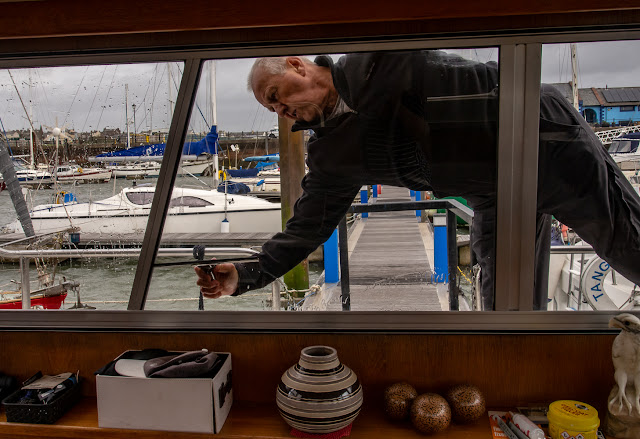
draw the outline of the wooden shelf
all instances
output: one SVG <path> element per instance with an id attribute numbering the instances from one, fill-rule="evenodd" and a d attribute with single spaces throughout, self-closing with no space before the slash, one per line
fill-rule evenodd
<path id="1" fill-rule="evenodd" d="M 118 439 L 135 437 L 137 439 L 165 439 L 169 433 L 164 431 L 117 429 L 99 428 L 96 400 L 92 398 L 85 398 L 61 418 L 56 424 L 48 425 L 13 423 L 6 422 L 6 416 L 4 409 L 0 415 L 0 439 L 39 438 L 55 439 L 68 438 L 79 439 L 84 438 L 97 438 Z M 221 439 L 265 438 L 291 438 L 290 429 L 278 414 L 274 401 L 274 405 L 244 405 L 234 404 L 221 432 L 214 437 Z M 365 407 L 354 423 L 350 438 L 355 439 L 424 438 L 424 436 L 413 429 L 409 421 L 402 423 L 394 423 L 387 420 L 381 410 Z M 491 439 L 488 417 L 484 417 L 471 426 L 453 425 L 436 436 L 440 439 Z M 212 436 L 209 434 L 181 433 L 170 432 L 171 439 L 192 439 Z"/>

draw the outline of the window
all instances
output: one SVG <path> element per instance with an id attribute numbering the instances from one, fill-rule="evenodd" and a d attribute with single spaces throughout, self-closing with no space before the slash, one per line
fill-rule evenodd
<path id="1" fill-rule="evenodd" d="M 126 192 L 125 194 L 127 198 L 131 203 L 139 205 L 148 205 L 152 203 L 153 199 L 153 192 Z"/>
<path id="2" fill-rule="evenodd" d="M 497 47 L 453 50 L 399 51 L 297 56 L 279 60 L 286 69 L 307 68 L 307 76 L 332 78 L 339 71 L 349 75 L 352 89 L 328 87 L 317 92 L 340 95 L 345 105 L 329 110 L 319 109 L 323 101 L 312 102 L 314 90 L 302 98 L 287 96 L 286 83 L 270 82 L 253 93 L 247 90 L 247 77 L 256 59 L 206 61 L 189 124 L 193 148 L 219 141 L 218 162 L 199 160 L 200 170 L 177 178 L 173 191 L 209 191 L 219 209 L 202 212 L 170 211 L 163 230 L 163 242 L 175 242 L 179 237 L 198 236 L 199 243 L 212 247 L 225 229 L 235 237 L 251 234 L 257 247 L 282 230 L 282 204 L 264 199 L 268 192 L 281 192 L 282 184 L 280 172 L 272 189 L 263 188 L 265 177 L 259 172 L 276 168 L 269 156 L 280 151 L 277 114 L 294 116 L 302 130 L 300 153 L 307 152 L 307 186 L 317 187 L 300 206 L 300 226 L 305 238 L 271 245 L 266 253 L 275 255 L 272 264 L 284 273 L 300 261 L 289 255 L 311 251 L 308 283 L 279 282 L 283 309 L 329 311 L 342 310 L 339 289 L 313 294 L 313 286 L 326 268 L 321 261 L 332 250 L 323 245 L 355 198 L 359 198 L 362 185 L 369 187 L 367 196 L 379 204 L 400 200 L 453 199 L 462 204 L 481 207 L 484 217 L 495 217 L 495 203 L 487 200 L 486 194 L 495 193 L 499 72 Z M 399 213 L 397 231 L 386 229 L 390 214 L 369 212 L 366 224 L 360 216 L 349 216 L 354 251 L 349 258 L 351 309 L 367 311 L 408 310 L 447 311 L 452 308 L 447 297 L 446 268 L 436 271 L 436 258 L 447 257 L 439 242 L 435 254 L 431 212 L 413 210 Z M 198 291 L 191 266 L 155 269 L 148 299 L 166 298 L 165 306 L 194 306 Z M 274 310 L 271 284 L 225 301 L 205 300 L 205 309 L 252 310 Z M 458 230 L 463 242 L 464 260 L 459 272 L 461 309 L 471 309 L 475 302 L 470 282 L 473 277 L 468 245 L 471 225 L 461 219 Z M 324 124 L 334 124 L 353 133 L 348 139 L 328 129 L 309 145 L 309 133 L 322 130 Z M 493 275 L 485 275 L 487 301 L 493 307 Z M 486 230 L 487 255 L 494 251 L 494 232 L 490 224 Z M 340 70 L 346 61 L 373 72 L 367 78 L 356 68 Z M 389 258 L 402 258 L 402 262 L 365 263 L 371 257 L 384 259 L 386 252 Z M 317 210 L 324 203 L 316 191 L 332 190 L 325 210 Z M 170 275 L 181 280 L 182 289 L 166 288 Z M 226 180 L 215 181 L 216 167 L 225 169 Z M 235 192 L 238 183 L 247 186 L 249 193 Z M 422 72 L 420 77 L 405 76 L 412 69 Z M 451 81 L 439 80 L 442 68 Z M 219 113 L 215 119 L 210 106 L 215 103 Z M 364 86 L 358 99 L 348 99 Z M 169 299 L 175 295 L 184 301 L 171 303 Z M 371 244 L 377 240 L 382 245 L 377 249 Z"/>
<path id="3" fill-rule="evenodd" d="M 637 149 L 637 142 L 630 140 L 613 140 L 608 150 L 609 153 L 627 153 L 632 152 L 632 148 L 635 142 L 635 145 Z"/>
<path id="4" fill-rule="evenodd" d="M 496 282 L 496 297 L 501 299 L 499 310 L 516 309 L 527 309 L 525 305 L 520 307 L 518 295 L 523 295 L 522 301 L 523 305 L 531 297 L 527 297 L 527 286 L 533 285 L 533 278 L 527 278 L 524 272 L 531 269 L 532 264 L 520 261 L 523 256 L 529 253 L 530 248 L 524 248 L 521 253 L 513 255 L 510 259 L 504 255 L 517 248 L 515 242 L 525 243 L 531 237 L 531 229 L 526 227 L 522 230 L 517 228 L 523 225 L 527 226 L 527 220 L 518 217 L 522 211 L 531 213 L 530 205 L 531 197 L 535 197 L 534 185 L 525 184 L 531 181 L 531 176 L 526 172 L 532 167 L 517 168 L 519 160 L 527 164 L 531 163 L 527 154 L 531 150 L 523 147 L 527 141 L 537 143 L 536 136 L 529 131 L 530 137 L 522 134 L 530 128 L 531 120 L 537 121 L 537 117 L 533 118 L 521 117 L 530 113 L 531 108 L 539 107 L 539 101 L 534 105 L 529 102 L 523 106 L 518 103 L 529 91 L 533 90 L 535 95 L 540 84 L 532 84 L 530 80 L 522 85 L 519 79 L 531 77 L 530 73 L 540 72 L 540 65 L 531 60 L 535 56 L 528 56 L 534 54 L 539 46 L 537 39 L 531 40 L 526 37 L 517 38 L 515 44 L 513 39 L 502 41 L 493 39 L 489 40 L 483 40 L 477 44 L 483 46 L 483 50 L 479 50 L 472 49 L 463 54 L 466 59 L 470 57 L 472 61 L 480 61 L 485 64 L 496 60 L 500 57 L 500 66 L 509 68 L 500 77 L 500 87 L 498 115 L 500 119 L 498 136 L 503 140 L 498 140 L 494 147 L 497 163 L 491 164 L 488 156 L 482 156 L 480 151 L 472 151 L 480 156 L 480 160 L 487 160 L 488 169 L 494 168 L 499 182 L 494 188 L 498 193 L 498 200 L 508 199 L 506 203 L 498 207 L 497 216 L 499 220 L 497 224 L 500 239 L 494 244 L 497 251 L 496 262 L 499 269 L 495 272 Z M 197 301 L 197 289 L 193 285 L 194 277 L 189 266 L 183 270 L 184 276 L 177 276 L 167 268 L 155 268 L 151 270 L 155 261 L 148 262 L 148 254 L 143 254 L 139 264 L 135 261 L 127 262 L 117 266 L 116 271 L 127 273 L 131 277 L 141 272 L 149 275 L 146 279 L 141 279 L 141 283 L 150 282 L 149 297 L 146 301 L 145 309 L 152 310 L 161 309 L 162 303 L 169 303 L 173 310 L 193 310 Z M 246 58 L 229 59 L 236 52 L 211 51 L 211 54 L 205 50 L 194 55 L 193 53 L 179 54 L 187 60 L 181 65 L 184 70 L 183 87 L 178 95 L 177 80 L 174 88 L 170 88 L 174 94 L 172 99 L 167 99 L 169 108 L 172 104 L 181 105 L 183 109 L 190 104 L 190 93 L 199 95 L 192 102 L 198 102 L 199 97 L 206 88 L 206 62 L 200 84 L 200 88 L 195 92 L 195 73 L 199 68 L 201 57 L 208 59 L 219 58 L 216 62 L 221 73 L 218 77 L 224 76 L 226 62 L 231 65 L 235 62 L 245 62 Z M 351 316 L 342 315 L 336 316 L 328 312 L 326 317 L 319 317 L 312 315 L 299 317 L 299 313 L 261 313 L 265 315 L 263 322 L 273 319 L 280 319 L 284 321 L 299 319 L 298 327 L 308 327 L 308 321 L 312 321 L 320 328 L 327 328 L 334 324 L 341 327 L 345 327 L 362 316 L 356 313 Z M 193 110 L 189 116 L 184 116 L 185 111 L 177 113 L 173 133 L 179 137 L 178 142 L 183 138 L 188 142 L 196 142 L 201 140 L 203 134 L 209 132 L 196 127 L 195 119 L 203 118 L 207 125 L 211 125 L 211 119 L 207 120 L 207 113 L 202 111 L 205 117 L 199 114 L 203 107 L 198 108 L 194 105 Z M 460 95 L 451 95 L 441 94 L 429 97 L 435 98 L 428 101 L 428 105 L 435 109 L 427 114 L 434 126 L 444 132 L 447 124 L 461 121 L 454 119 L 447 119 L 448 114 L 443 111 L 438 111 L 436 107 L 445 107 L 449 105 L 456 105 L 456 103 L 448 102 L 447 97 L 454 97 L 454 101 L 462 97 L 468 98 L 470 94 Z M 487 95 L 482 97 L 483 101 L 479 99 L 470 99 L 464 107 L 470 112 L 461 114 L 470 114 L 478 119 L 462 120 L 462 121 L 481 128 L 492 124 L 483 115 L 482 111 L 490 109 L 482 105 L 490 105 L 492 95 L 488 89 Z M 133 135 L 133 145 L 128 146 L 138 146 L 142 143 L 146 150 L 150 144 L 159 143 L 166 143 L 168 150 L 171 150 L 171 140 L 166 137 L 167 133 L 157 130 L 151 130 L 148 138 L 137 128 L 129 133 Z M 152 235 L 159 237 L 161 233 L 167 234 L 166 224 L 161 224 L 158 213 L 159 206 L 153 209 L 149 221 L 149 225 L 145 222 L 142 228 L 136 228 L 138 235 L 142 236 L 146 226 L 153 231 Z M 266 115 L 269 113 L 265 113 L 264 120 L 269 122 L 266 127 L 255 130 L 252 146 L 256 149 L 264 144 L 264 153 L 270 145 L 269 133 L 272 129 L 273 119 L 268 120 Z M 444 47 L 449 54 L 461 53 L 448 48 L 453 47 L 468 47 L 473 46 L 474 40 L 469 40 L 450 42 L 437 42 L 426 40 L 423 48 L 433 48 Z M 163 187 L 170 178 L 167 164 L 158 174 L 164 174 L 157 182 L 163 193 L 156 197 L 156 204 L 160 206 L 157 201 L 162 198 L 166 201 L 162 207 L 168 207 L 172 188 Z M 100 304 L 98 300 L 93 300 L 90 306 L 98 305 L 103 309 L 122 310 L 126 307 L 126 303 L 129 298 L 127 293 L 112 300 L 118 304 L 110 303 Z M 110 186 L 107 194 L 98 198 L 94 192 L 91 195 L 89 204 L 97 206 L 102 210 L 106 207 L 100 201 L 116 196 L 119 192 Z M 226 313 L 216 314 L 217 318 L 212 325 L 228 325 L 233 328 L 233 322 L 238 320 Z M 398 112 L 407 109 L 414 110 L 420 107 L 423 103 L 412 100 L 410 95 L 405 95 L 401 108 L 397 108 Z M 502 313 L 497 313 L 498 319 L 506 325 L 513 323 L 515 319 L 533 322 L 533 317 L 529 321 L 526 312 L 524 316 L 504 317 Z M 225 150 L 225 146 L 221 145 L 220 156 L 226 161 L 228 167 L 237 167 L 235 161 L 235 154 L 230 154 Z M 153 297 L 154 291 L 158 291 L 153 284 L 162 284 L 172 291 L 171 297 Z M 124 118 L 135 127 L 140 125 L 139 121 L 132 121 L 134 115 L 140 118 L 140 101 L 137 101 L 135 110 L 131 108 L 132 113 Z M 375 44 L 364 43 L 360 47 L 358 44 L 350 45 L 349 50 L 354 50 L 361 52 L 379 49 Z M 383 277 L 379 283 L 367 287 L 374 289 L 390 281 L 402 285 L 403 279 L 399 278 L 388 279 Z M 263 310 L 268 307 L 268 292 L 263 292 L 263 301 L 254 308 L 248 305 L 245 309 L 258 309 Z M 460 321 L 456 313 L 444 313 L 442 319 L 435 317 L 433 321 L 441 322 L 448 318 L 454 321 Z M 212 175 L 202 175 L 198 177 L 204 182 L 204 186 L 214 187 Z M 330 51 L 341 53 L 347 52 L 347 47 L 343 46 L 324 47 L 324 51 Z M 224 310 L 233 300 L 224 300 L 215 302 L 216 310 Z M 233 194 L 227 194 L 227 208 L 232 203 L 239 204 L 240 197 Z M 506 131 L 521 136 L 515 143 L 510 139 L 506 142 L 503 135 Z M 117 313 L 111 314 L 115 317 L 105 317 L 98 311 L 97 316 L 104 320 L 111 318 L 117 320 L 123 325 L 126 318 L 119 320 L 121 315 Z M 207 325 L 205 317 L 195 317 L 191 321 L 198 322 L 194 328 L 198 329 L 197 325 L 204 325 L 199 327 L 212 327 Z M 465 131 L 449 131 L 448 136 L 454 140 L 463 135 Z M 401 42 L 392 45 L 395 50 L 408 50 L 408 44 Z M 257 53 L 244 50 L 234 55 L 239 57 L 250 56 L 255 56 Z M 392 324 L 397 328 L 399 322 L 402 318 L 392 314 L 391 316 Z M 475 321 L 476 318 L 483 319 L 475 314 L 469 314 L 462 316 L 470 321 Z M 466 135 L 465 140 L 472 146 L 478 138 Z M 473 162 L 464 163 L 470 172 L 480 172 L 480 169 L 472 169 Z M 501 222 L 505 212 L 499 209 L 505 209 L 510 216 L 509 221 Z M 438 300 L 447 303 L 447 293 L 438 295 Z M 413 322 L 424 319 L 424 315 L 407 318 Z M 251 314 L 237 312 L 240 321 Z M 537 321 L 553 321 L 546 317 L 536 316 Z M 370 321 L 365 321 L 364 326 L 374 328 L 375 324 Z M 604 322 L 603 314 L 598 314 L 593 319 L 600 319 L 599 323 Z M 214 301 L 207 301 L 204 309 L 213 310 L 207 306 L 213 305 Z M 272 51 L 285 55 L 284 49 L 277 48 Z M 222 219 L 218 222 L 211 222 L 214 227 L 221 227 Z M 398 310 L 391 304 L 386 312 L 392 312 Z M 116 281 L 107 284 L 110 290 L 115 288 Z M 189 303 L 183 308 L 174 305 L 180 302 Z M 424 272 L 416 271 L 408 274 L 423 276 Z M 404 264 L 408 259 L 404 258 L 393 262 Z M 150 313 L 149 321 L 152 322 L 155 318 L 155 313 Z M 101 279 L 102 293 L 105 288 L 105 281 Z M 194 155 L 179 151 L 178 156 L 187 155 Z M 181 165 L 176 165 L 175 172 L 180 172 Z M 265 137 L 266 141 L 259 135 L 263 132 L 267 133 Z M 153 245 L 145 251 L 153 253 Z M 134 285 L 134 290 L 139 290 L 141 285 Z M 222 125 L 222 119 L 216 124 L 217 128 Z M 244 115 L 251 114 L 241 110 L 239 113 Z M 259 120 L 259 114 L 257 109 L 255 119 Z M 117 281 L 123 280 L 124 276 L 118 276 Z M 575 321 L 574 317 L 568 317 L 568 321 Z M 185 321 L 181 321 L 180 325 L 189 325 Z M 127 179 L 121 177 L 120 181 L 124 183 Z M 515 307 L 509 304 L 515 299 Z M 121 144 L 125 135 L 121 135 L 120 142 Z M 416 41 L 409 46 L 416 47 Z M 461 66 L 465 65 L 465 61 L 460 61 Z M 389 49 L 389 45 L 385 45 L 384 50 Z M 414 216 L 414 224 L 419 222 Z M 337 322 L 347 322 L 344 326 Z M 523 58 L 522 48 L 526 49 Z M 374 130 L 381 127 L 373 125 Z M 367 135 L 372 135 L 372 132 L 366 131 Z M 124 108 L 128 109 L 133 105 L 128 105 Z M 183 160 L 197 159 L 190 157 Z M 522 214 L 528 218 L 532 215 Z M 457 278 L 462 282 L 463 276 Z M 516 157 L 508 155 L 516 153 Z M 237 301 L 245 299 L 241 296 Z M 229 145 L 228 150 L 234 151 Z M 506 101 L 508 108 L 503 105 Z M 463 156 L 463 160 L 470 158 Z M 118 179 L 115 186 L 119 186 Z M 140 322 L 133 322 L 134 326 Z M 487 55 L 493 51 L 492 56 Z M 513 147 L 514 143 L 520 145 Z M 152 270 L 153 276 L 149 276 Z M 131 284 L 129 284 L 129 290 L 131 290 Z M 95 288 L 96 292 L 101 288 Z M 473 302 L 473 296 L 469 299 Z M 306 323 L 303 319 L 309 319 Z M 512 195 L 506 194 L 511 191 Z M 514 222 L 517 227 L 513 228 Z M 297 47 L 296 51 L 302 49 Z M 530 140 L 521 139 L 525 137 Z M 522 155 L 517 156 L 524 153 L 524 160 Z M 49 318 L 45 316 L 44 321 Z M 247 91 L 243 90 L 246 96 Z M 395 245 L 401 242 L 394 242 Z M 549 37 L 552 41 L 554 37 Z M 465 125 L 465 129 L 470 128 Z M 521 210 L 517 208 L 525 207 Z M 103 299 L 103 303 L 108 301 Z M 503 316 L 505 320 L 500 320 Z M 415 327 L 420 327 L 417 323 Z M 474 59 L 475 55 L 479 58 Z M 127 165 L 122 164 L 123 168 Z M 185 230 L 189 231 L 188 226 Z M 235 145 L 238 143 L 229 143 Z M 516 96 L 512 96 L 515 92 Z M 481 111 L 477 111 L 480 107 Z M 180 313 L 175 313 L 180 316 Z"/>
<path id="5" fill-rule="evenodd" d="M 211 202 L 194 196 L 180 196 L 172 199 L 170 203 L 170 207 L 205 207 L 215 205 Z"/>
<path id="6" fill-rule="evenodd" d="M 29 246 L 30 250 L 45 251 L 59 247 L 71 251 L 76 248 L 84 250 L 98 247 L 114 254 L 108 257 L 54 259 L 44 256 L 34 258 L 29 271 L 31 291 L 43 288 L 54 293 L 62 281 L 66 292 L 32 302 L 34 306 L 70 309 L 77 302 L 99 310 L 126 310 L 135 274 L 137 259 L 135 254 L 128 257 L 117 254 L 119 247 L 140 247 L 155 190 L 143 186 L 156 184 L 160 163 L 155 161 L 135 162 L 140 159 L 149 160 L 164 147 L 178 90 L 183 63 L 106 64 L 0 70 L 0 96 L 6 106 L 1 123 L 22 135 L 10 148 L 14 158 L 21 161 L 27 172 L 21 183 L 34 232 L 43 237 Z M 11 199 L 3 193 L 0 223 L 4 227 L 3 242 L 25 236 Z M 21 275 L 16 263 L 4 262 L 0 268 L 1 291 L 14 292 L 20 289 Z M 82 179 L 71 178 L 71 172 L 82 166 Z"/>
<path id="7" fill-rule="evenodd" d="M 590 123 L 577 113 L 567 111 L 563 124 L 567 127 L 575 127 L 575 136 L 559 136 L 556 127 L 541 116 L 541 155 L 539 161 L 543 187 L 549 185 L 550 193 L 561 196 L 554 202 L 552 196 L 537 200 L 548 206 L 558 205 L 557 214 L 549 219 L 551 234 L 551 251 L 548 276 L 540 276 L 542 286 L 541 299 L 548 299 L 548 310 L 617 310 L 632 307 L 637 293 L 638 273 L 635 261 L 638 244 L 619 233 L 632 220 L 630 210 L 618 207 L 639 203 L 638 193 L 631 178 L 631 170 L 636 169 L 639 162 L 628 154 L 638 142 L 627 139 L 619 127 Z M 639 45 L 637 41 L 543 45 L 543 82 L 550 82 L 553 89 L 543 85 L 543 91 L 557 107 L 571 108 L 573 104 L 572 76 L 577 76 L 577 93 L 584 106 L 600 107 L 603 98 L 610 103 L 629 100 L 635 91 L 638 70 L 631 64 L 631 71 L 625 67 L 626 60 L 618 59 L 617 54 Z M 611 107 L 611 111 L 599 113 L 608 119 L 599 122 L 615 122 L 616 107 Z M 577 58 L 580 69 L 572 71 L 570 63 L 561 61 L 571 59 L 570 52 Z M 571 201 L 571 193 L 589 193 L 578 204 Z M 590 244 L 597 251 L 582 252 L 580 245 Z M 541 106 L 543 113 L 552 114 L 554 105 Z M 623 105 L 616 108 L 621 112 L 634 110 L 634 106 Z M 550 173 L 556 166 L 563 168 L 554 179 Z M 573 158 L 569 151 L 581 151 L 582 156 Z"/>

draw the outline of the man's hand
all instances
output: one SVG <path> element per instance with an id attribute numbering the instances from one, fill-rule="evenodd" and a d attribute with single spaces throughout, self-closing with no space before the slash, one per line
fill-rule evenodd
<path id="1" fill-rule="evenodd" d="M 195 270 L 198 277 L 197 285 L 201 287 L 201 291 L 204 297 L 216 299 L 224 295 L 230 295 L 234 293 L 238 286 L 238 273 L 233 263 L 223 263 L 214 266 L 213 272 L 213 276 L 196 265 Z"/>

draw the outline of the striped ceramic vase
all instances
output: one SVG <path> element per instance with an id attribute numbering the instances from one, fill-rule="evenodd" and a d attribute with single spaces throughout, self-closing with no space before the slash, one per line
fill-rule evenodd
<path id="1" fill-rule="evenodd" d="M 311 433 L 327 433 L 339 430 L 350 424 L 359 413 L 363 399 L 362 389 L 355 373 L 339 361 L 337 352 L 334 348 L 326 346 L 313 346 L 302 349 L 299 362 L 290 368 L 283 374 L 277 390 L 276 400 L 280 414 L 289 425 L 301 431 Z"/>

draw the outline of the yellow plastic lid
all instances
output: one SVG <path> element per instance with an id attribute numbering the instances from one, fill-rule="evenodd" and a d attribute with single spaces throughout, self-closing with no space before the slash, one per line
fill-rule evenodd
<path id="1" fill-rule="evenodd" d="M 588 404 L 582 402 L 571 400 L 559 400 L 550 404 L 547 416 L 550 424 L 554 424 L 559 427 L 576 431 L 591 431 L 597 429 L 600 423 L 597 410 Z"/>

